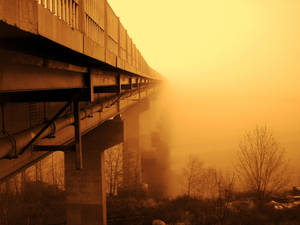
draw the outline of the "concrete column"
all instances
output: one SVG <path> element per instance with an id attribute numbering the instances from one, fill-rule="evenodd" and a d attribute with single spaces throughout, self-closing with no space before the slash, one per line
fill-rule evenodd
<path id="1" fill-rule="evenodd" d="M 129 109 L 121 115 L 124 120 L 124 139 L 123 162 L 123 183 L 125 191 L 135 194 L 133 193 L 138 190 L 141 186 L 142 182 L 142 155 L 140 147 L 140 114 L 146 110 L 147 110 L 148 105 L 144 103 L 139 103 Z"/>
<path id="2" fill-rule="evenodd" d="M 75 165 L 75 152 L 69 152 L 65 154 L 66 181 L 67 203 L 67 225 L 106 225 L 106 198 L 104 170 L 104 150 L 123 141 L 123 124 L 121 120 L 113 120 L 105 123 L 82 137 L 83 161 L 83 170 L 76 170 Z"/>
<path id="3" fill-rule="evenodd" d="M 139 110 L 136 106 L 127 111 L 123 114 L 124 122 L 124 139 L 123 162 L 123 177 L 124 187 L 126 191 L 134 191 L 141 182 L 141 156 L 139 146 Z"/>

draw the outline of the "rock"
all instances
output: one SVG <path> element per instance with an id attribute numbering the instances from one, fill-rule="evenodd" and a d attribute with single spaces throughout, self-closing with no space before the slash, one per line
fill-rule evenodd
<path id="1" fill-rule="evenodd" d="M 166 225 L 166 223 L 161 220 L 157 219 L 156 219 L 152 221 L 152 225 Z"/>

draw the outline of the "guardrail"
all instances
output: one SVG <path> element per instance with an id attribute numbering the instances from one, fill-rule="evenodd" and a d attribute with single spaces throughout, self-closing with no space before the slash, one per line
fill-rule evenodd
<path id="1" fill-rule="evenodd" d="M 38 0 L 38 4 L 39 4 L 46 8 L 56 15 L 58 18 L 63 20 L 73 28 L 78 29 L 78 0 Z"/>

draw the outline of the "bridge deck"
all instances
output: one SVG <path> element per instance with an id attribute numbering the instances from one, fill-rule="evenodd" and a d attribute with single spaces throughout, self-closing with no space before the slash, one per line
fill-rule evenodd
<path id="1" fill-rule="evenodd" d="M 0 37 L 3 45 L 5 38 L 9 42 L 14 41 L 19 42 L 18 47 L 23 48 L 27 48 L 43 54 L 51 54 L 59 58 L 65 58 L 61 53 L 66 54 L 61 47 L 63 46 L 72 51 L 73 57 L 83 55 L 95 60 L 131 73 L 144 77 L 152 79 L 160 79 L 160 75 L 149 66 L 121 23 L 119 18 L 115 14 L 109 5 L 106 0 L 9 0 L 0 0 L 0 30 L 1 28 Z M 53 43 L 51 46 L 49 41 L 50 39 Z M 6 25 L 11 25 L 10 30 Z M 4 43 L 7 47 L 9 43 Z M 16 46 L 15 42 L 12 46 Z"/>

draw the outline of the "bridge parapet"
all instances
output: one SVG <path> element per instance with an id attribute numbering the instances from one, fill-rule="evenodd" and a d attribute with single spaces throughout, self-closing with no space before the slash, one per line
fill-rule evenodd
<path id="1" fill-rule="evenodd" d="M 160 79 L 160 75 L 149 66 L 135 45 L 117 16 L 106 0 L 9 0 L 0 0 L 0 20 L 7 24 L 34 35 L 41 36 L 84 55 L 88 56 L 112 66 L 134 74 L 152 79 Z M 6 37 L 3 33 L 0 38 Z"/>

